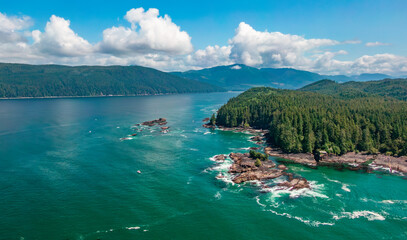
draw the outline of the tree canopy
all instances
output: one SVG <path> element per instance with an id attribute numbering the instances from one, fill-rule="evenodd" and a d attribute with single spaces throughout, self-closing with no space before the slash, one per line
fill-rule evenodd
<path id="1" fill-rule="evenodd" d="M 216 121 L 218 125 L 229 127 L 236 127 L 248 124 L 255 128 L 270 129 L 270 135 L 268 141 L 288 153 L 311 152 L 318 150 L 324 150 L 330 153 L 341 154 L 352 151 L 367 151 L 371 153 L 380 152 L 386 153 L 390 152 L 394 155 L 407 155 L 407 102 L 402 101 L 392 98 L 366 94 L 352 94 L 326 95 L 317 93 L 291 90 L 282 90 L 263 87 L 251 89 L 230 100 L 219 109 Z"/>

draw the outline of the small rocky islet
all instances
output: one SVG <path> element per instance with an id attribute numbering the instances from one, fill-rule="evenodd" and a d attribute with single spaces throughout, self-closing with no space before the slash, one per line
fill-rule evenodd
<path id="1" fill-rule="evenodd" d="M 140 127 L 143 126 L 147 126 L 148 128 L 146 129 L 149 129 L 157 125 L 161 127 L 159 128 L 161 133 L 168 133 L 170 127 L 168 126 L 166 126 L 168 122 L 167 122 L 166 118 L 160 118 L 148 121 L 147 121 L 140 123 L 134 124 L 134 126 L 132 128 L 133 130 L 139 132 L 128 135 L 128 137 L 124 137 L 119 139 L 122 140 L 129 140 L 133 139 L 130 137 L 134 137 L 138 135 L 138 133 L 142 132 L 144 129 Z"/>
<path id="2" fill-rule="evenodd" d="M 308 182 L 305 178 L 297 177 L 290 173 L 286 172 L 287 168 L 285 165 L 279 165 L 276 169 L 276 165 L 273 161 L 266 159 L 258 163 L 258 160 L 254 158 L 248 153 L 230 153 L 229 156 L 233 162 L 231 166 L 227 172 L 231 175 L 231 179 L 234 183 L 239 184 L 250 181 L 260 181 L 262 182 L 284 176 L 288 179 L 282 183 L 280 183 L 277 185 L 288 188 L 291 190 L 306 188 L 311 188 Z M 225 155 L 218 155 L 214 157 L 214 160 L 218 162 L 222 162 L 226 160 L 227 156 Z M 226 177 L 221 173 L 216 176 L 217 179 L 221 179 Z"/>

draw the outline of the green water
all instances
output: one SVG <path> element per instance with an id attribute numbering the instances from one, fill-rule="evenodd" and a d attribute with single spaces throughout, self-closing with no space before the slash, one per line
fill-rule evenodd
<path id="1" fill-rule="evenodd" d="M 315 170 L 298 166 L 290 166 L 290 171 L 307 178 L 312 184 L 312 189 L 293 192 L 274 189 L 266 192 L 254 182 L 241 186 L 215 179 L 219 171 L 226 171 L 227 162 L 219 165 L 209 159 L 217 154 L 228 153 L 256 145 L 248 141 L 249 135 L 220 131 L 210 131 L 201 127 L 201 120 L 209 115 L 237 93 L 214 93 L 164 96 L 130 97 L 10 100 L 0 100 L 0 239 L 214 239 L 407 239 L 407 181 L 402 177 L 381 173 L 371 174 L 322 168 Z M 145 129 L 131 140 L 119 140 L 135 132 L 132 128 L 134 124 L 160 117 L 166 117 L 171 131 L 165 135 L 156 129 Z"/>

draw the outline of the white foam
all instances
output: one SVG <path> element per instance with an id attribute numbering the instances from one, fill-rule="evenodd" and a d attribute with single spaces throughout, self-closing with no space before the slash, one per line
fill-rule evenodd
<path id="1" fill-rule="evenodd" d="M 349 192 L 351 192 L 350 188 L 349 190 L 349 185 L 341 182 L 337 180 L 331 179 L 329 178 L 324 174 L 325 179 L 331 182 L 337 183 L 342 185 L 341 189 L 344 191 Z"/>
<path id="2" fill-rule="evenodd" d="M 126 227 L 126 229 L 131 230 L 137 230 L 141 228 L 138 226 L 134 226 L 136 227 Z"/>
<path id="3" fill-rule="evenodd" d="M 270 209 L 265 209 L 263 210 L 271 212 L 274 214 L 279 216 L 283 216 L 291 219 L 295 219 L 306 224 L 311 226 L 318 227 L 321 225 L 331 226 L 335 225 L 335 223 L 327 222 L 322 222 L 305 219 L 301 217 L 290 215 L 292 214 L 286 213 L 278 213 L 277 211 Z M 265 208 L 267 206 L 264 204 L 260 203 L 260 201 L 259 197 L 256 197 L 256 200 L 259 205 Z M 278 207 L 277 205 L 276 207 Z"/>
<path id="4" fill-rule="evenodd" d="M 231 150 L 249 150 L 252 148 L 250 147 L 246 147 L 242 148 L 228 148 Z"/>
<path id="5" fill-rule="evenodd" d="M 338 220 L 343 219 L 341 218 L 356 219 L 362 217 L 363 217 L 370 221 L 378 220 L 381 221 L 385 220 L 385 217 L 381 215 L 378 213 L 371 211 L 364 210 L 362 211 L 346 212 L 342 212 L 340 216 L 336 215 L 333 216 L 333 219 Z"/>
<path id="6" fill-rule="evenodd" d="M 220 192 L 218 191 L 214 196 L 214 198 L 218 199 L 217 200 L 221 199 L 222 196 Z"/>
<path id="7" fill-rule="evenodd" d="M 347 184 L 343 184 L 341 188 L 343 190 L 347 192 L 351 192 L 351 190 L 349 189 Z"/>
<path id="8" fill-rule="evenodd" d="M 311 189 L 306 188 L 295 190 L 293 190 L 290 188 L 280 186 L 276 186 L 269 188 L 264 188 L 263 191 L 268 192 L 271 194 L 270 198 L 273 202 L 277 199 L 288 195 L 291 198 L 306 197 L 307 197 L 330 198 L 321 192 L 324 186 L 323 184 L 318 184 L 314 181 L 309 181 Z M 279 182 L 283 181 L 280 179 L 276 181 L 273 182 Z"/>
<path id="9" fill-rule="evenodd" d="M 120 138 L 121 141 L 130 140 L 134 139 L 131 137 L 123 137 L 125 138 Z"/>
<path id="10" fill-rule="evenodd" d="M 381 202 L 381 203 L 390 204 L 396 204 L 394 203 L 403 204 L 407 204 L 407 200 L 384 200 L 382 201 Z"/>
<path id="11" fill-rule="evenodd" d="M 206 131 L 208 132 L 204 132 L 204 135 L 211 134 L 215 134 L 217 133 Z"/>

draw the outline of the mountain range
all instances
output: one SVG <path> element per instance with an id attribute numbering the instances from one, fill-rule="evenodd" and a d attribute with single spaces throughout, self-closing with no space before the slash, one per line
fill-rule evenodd
<path id="1" fill-rule="evenodd" d="M 198 70 L 193 70 L 182 72 L 172 72 L 173 75 L 208 83 L 225 88 L 229 90 L 244 90 L 258 86 L 266 86 L 278 88 L 293 89 L 297 89 L 314 82 L 324 79 L 329 79 L 340 82 L 355 81 L 364 81 L 379 80 L 387 78 L 394 78 L 391 76 L 377 73 L 371 74 L 363 74 L 350 76 L 342 75 L 322 75 L 317 73 L 289 68 L 257 68 L 251 67 L 241 64 L 233 64 L 235 65 L 220 66 Z"/>
<path id="2" fill-rule="evenodd" d="M 143 95 L 203 92 L 224 91 L 223 88 L 203 82 L 183 78 L 151 68 L 136 66 L 76 66 L 76 67 L 57 65 L 36 65 L 20 64 L 0 63 L 0 98 L 31 97 L 81 96 L 128 95 L 126 96 Z"/>

